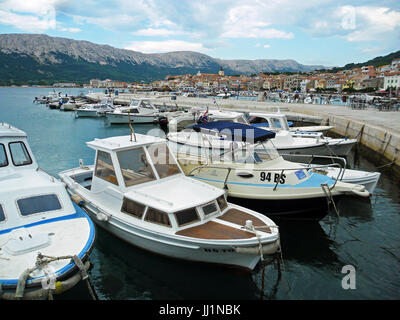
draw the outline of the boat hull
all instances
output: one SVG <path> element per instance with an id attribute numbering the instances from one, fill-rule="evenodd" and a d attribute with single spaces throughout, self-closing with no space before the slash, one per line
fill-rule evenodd
<path id="1" fill-rule="evenodd" d="M 130 117 L 126 116 L 128 115 L 118 114 L 108 113 L 106 116 L 110 124 L 128 124 L 130 118 L 130 123 L 151 124 L 155 123 L 157 119 L 157 117 L 153 116 L 142 116 L 130 115 Z"/>
<path id="2" fill-rule="evenodd" d="M 237 253 L 232 247 L 232 245 L 204 244 L 200 242 L 191 242 L 187 241 L 183 242 L 175 242 L 170 238 L 166 239 L 162 237 L 154 240 L 153 235 L 146 234 L 139 230 L 120 223 L 112 218 L 108 221 L 99 221 L 95 213 L 86 207 L 88 213 L 96 224 L 100 227 L 109 232 L 118 238 L 134 246 L 147 251 L 170 258 L 178 259 L 197 262 L 201 262 L 236 267 L 249 271 L 253 270 L 260 260 L 260 254 L 255 254 Z M 279 240 L 268 244 L 263 244 L 263 248 L 268 248 L 275 253 L 279 247 Z"/>
<path id="3" fill-rule="evenodd" d="M 96 110 L 78 110 L 80 109 L 76 110 L 76 117 L 98 117 L 100 116 Z"/>
<path id="4" fill-rule="evenodd" d="M 322 197 L 301 199 L 270 200 L 262 199 L 251 199 L 228 196 L 228 200 L 233 203 L 244 206 L 252 210 L 257 211 L 265 215 L 274 219 L 303 220 L 318 221 L 324 218 L 329 212 L 331 208 L 326 197 Z M 340 196 L 334 196 L 333 198 L 335 202 L 339 200 Z"/>
<path id="5" fill-rule="evenodd" d="M 60 236 L 63 239 L 64 247 L 60 248 L 60 242 L 57 246 L 51 244 L 42 248 L 38 247 L 36 252 L 31 252 L 15 255 L 13 260 L 14 266 L 10 261 L 7 267 L 8 270 L 25 270 L 32 267 L 35 263 L 36 253 L 42 253 L 45 255 L 57 256 L 50 253 L 59 250 L 62 252 L 59 256 L 73 255 L 75 250 L 79 247 L 80 252 L 75 252 L 75 254 L 82 262 L 86 270 L 90 268 L 89 256 L 93 248 L 95 240 L 95 227 L 87 214 L 81 208 L 74 204 L 76 211 L 74 215 L 53 219 L 46 223 L 38 222 L 25 227 L 16 229 L 25 230 L 34 235 L 45 230 L 48 232 L 51 231 L 56 234 L 60 233 L 60 230 L 65 229 L 65 233 Z M 62 259 L 56 264 L 53 262 L 43 268 L 49 268 L 47 271 L 58 285 L 58 288 L 52 290 L 52 294 L 60 294 L 74 287 L 78 282 L 82 280 L 82 274 L 76 264 L 70 259 Z M 25 285 L 21 299 L 44 299 L 48 297 L 49 292 L 48 288 L 43 288 L 43 275 L 34 275 L 31 273 Z M 0 293 L 0 299 L 13 300 L 17 298 L 15 295 L 19 280 L 18 278 L 0 277 L 0 283 L 3 289 Z M 71 244 L 73 240 L 70 230 L 72 226 L 76 230 L 84 233 L 73 239 L 81 242 L 83 243 L 76 243 L 74 247 L 69 249 L 64 246 L 68 243 Z M 9 231 L 7 230 L 0 233 L 0 238 L 8 236 L 13 230 Z M 62 221 L 73 224 L 62 225 Z M 21 263 L 26 267 L 21 269 Z M 85 238 L 85 231 L 87 231 L 87 238 Z M 19 273 L 15 271 L 14 274 Z"/>

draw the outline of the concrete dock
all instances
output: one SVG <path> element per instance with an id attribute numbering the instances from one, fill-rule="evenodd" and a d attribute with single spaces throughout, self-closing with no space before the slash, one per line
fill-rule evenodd
<path id="1" fill-rule="evenodd" d="M 388 161 L 386 162 L 400 166 L 400 111 L 378 111 L 372 108 L 361 110 L 354 110 L 347 106 L 304 104 L 242 100 L 238 100 L 234 98 L 226 99 L 198 98 L 193 98 L 178 96 L 173 100 L 168 96 L 163 96 L 159 97 L 151 93 L 146 95 L 140 95 L 140 97 L 150 98 L 155 105 L 177 105 L 181 107 L 208 106 L 211 110 L 216 108 L 246 112 L 275 112 L 279 111 L 287 115 L 288 120 L 311 122 L 324 125 L 329 125 L 334 127 L 333 132 L 351 138 L 357 138 L 361 144 L 375 151 Z M 121 94 L 116 98 L 115 103 L 129 103 L 130 99 L 139 96 L 132 94 Z M 92 100 L 99 100 L 106 95 L 101 93 L 89 95 Z"/>

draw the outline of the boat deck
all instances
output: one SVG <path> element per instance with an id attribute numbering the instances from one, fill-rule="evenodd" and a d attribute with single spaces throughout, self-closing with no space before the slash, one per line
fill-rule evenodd
<path id="1" fill-rule="evenodd" d="M 261 220 L 251 215 L 237 209 L 231 209 L 226 212 L 226 213 L 219 217 L 217 218 L 228 222 L 234 223 L 241 226 L 245 226 L 246 220 L 252 220 L 254 226 L 257 227 L 264 227 L 263 230 L 265 232 L 271 233 L 271 231 L 269 227 Z"/>
<path id="2" fill-rule="evenodd" d="M 218 218 L 218 219 L 233 223 L 238 225 L 238 228 L 237 228 L 219 223 L 218 222 L 210 221 L 202 225 L 197 226 L 189 228 L 176 232 L 176 235 L 178 235 L 196 238 L 205 239 L 225 240 L 234 239 L 246 239 L 250 238 L 255 237 L 254 233 L 250 232 L 240 229 L 240 227 L 244 227 L 246 220 L 252 220 L 254 226 L 263 227 L 262 231 L 266 232 L 271 233 L 271 230 L 267 227 L 265 223 L 259 219 L 253 216 L 239 210 L 235 209 L 229 209 L 225 214 Z"/>

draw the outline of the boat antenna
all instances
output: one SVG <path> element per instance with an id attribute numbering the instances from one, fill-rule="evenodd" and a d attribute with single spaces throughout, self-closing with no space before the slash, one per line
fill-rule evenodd
<path id="1" fill-rule="evenodd" d="M 132 141 L 132 137 L 134 136 L 135 141 L 133 142 L 136 142 L 136 136 L 133 128 L 131 124 L 130 117 L 130 111 L 128 108 L 128 119 L 130 131 L 131 135 L 130 133 L 130 141 Z"/>

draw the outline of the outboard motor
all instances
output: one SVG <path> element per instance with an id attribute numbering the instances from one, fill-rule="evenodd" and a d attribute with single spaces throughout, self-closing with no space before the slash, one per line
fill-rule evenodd
<path id="1" fill-rule="evenodd" d="M 161 129 L 167 134 L 168 132 L 168 118 L 164 116 L 160 117 L 159 117 L 158 121 Z"/>

